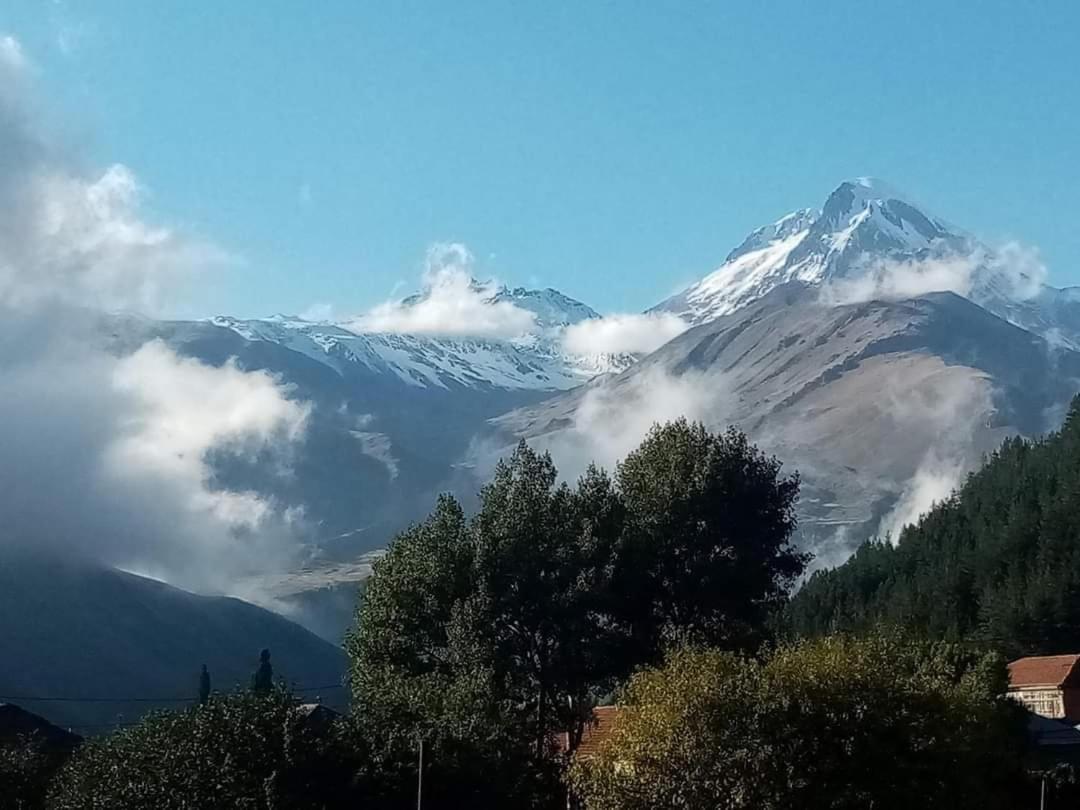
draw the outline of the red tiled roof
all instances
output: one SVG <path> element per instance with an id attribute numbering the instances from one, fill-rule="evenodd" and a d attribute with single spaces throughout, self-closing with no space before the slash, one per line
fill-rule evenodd
<path id="1" fill-rule="evenodd" d="M 580 744 L 576 751 L 576 755 L 586 757 L 595 755 L 604 741 L 608 738 L 618 724 L 619 714 L 618 706 L 601 706 L 594 709 L 592 713 L 592 721 L 585 727 Z M 565 752 L 569 745 L 569 735 L 565 733 L 559 735 L 558 746 L 561 751 Z"/>
<path id="2" fill-rule="evenodd" d="M 1009 664 L 1008 668 L 1011 688 L 1034 687 L 1039 686 L 1060 687 L 1075 676 L 1080 675 L 1077 665 L 1080 660 L 1080 654 L 1030 657 L 1020 659 Z"/>

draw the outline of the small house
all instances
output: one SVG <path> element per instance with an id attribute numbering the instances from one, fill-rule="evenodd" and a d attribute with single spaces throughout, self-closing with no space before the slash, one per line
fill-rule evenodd
<path id="1" fill-rule="evenodd" d="M 590 721 L 584 727 L 580 743 L 574 753 L 580 757 L 587 758 L 595 755 L 604 741 L 609 737 L 616 726 L 618 721 L 619 709 L 614 706 L 598 706 L 593 709 Z M 557 742 L 557 749 L 562 753 L 569 753 L 570 738 L 568 733 L 561 733 Z"/>
<path id="2" fill-rule="evenodd" d="M 1033 713 L 1046 718 L 1068 721 L 1073 724 L 1080 723 L 1080 654 L 1027 657 L 1008 664 L 1009 681 L 1008 695 L 1021 703 Z"/>

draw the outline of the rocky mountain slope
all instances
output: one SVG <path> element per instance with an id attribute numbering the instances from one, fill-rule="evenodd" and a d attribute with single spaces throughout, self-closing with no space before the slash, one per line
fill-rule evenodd
<path id="1" fill-rule="evenodd" d="M 687 414 L 715 425 L 736 424 L 804 475 L 804 542 L 824 560 L 838 559 L 870 532 L 892 531 L 954 485 L 979 457 L 1010 432 L 1035 433 L 1054 428 L 1080 377 L 1075 363 L 1080 342 L 1080 292 L 1049 287 L 1036 257 L 1014 246 L 992 249 L 879 181 L 861 178 L 839 184 L 819 209 L 801 209 L 752 232 L 713 273 L 650 310 L 677 315 L 695 327 L 647 357 L 568 354 L 559 337 L 568 326 L 599 317 L 594 310 L 555 291 L 470 285 L 491 308 L 510 305 L 528 313 L 529 329 L 507 337 L 375 329 L 364 319 L 334 324 L 287 317 L 164 323 L 116 318 L 106 329 L 118 350 L 157 336 L 185 354 L 218 366 L 233 357 L 242 368 L 271 370 L 314 406 L 307 433 L 287 477 L 260 463 L 221 460 L 215 476 L 232 488 L 254 488 L 287 505 L 302 506 L 313 528 L 311 543 L 330 564 L 274 586 L 307 610 L 314 605 L 305 588 L 325 570 L 336 601 L 368 567 L 356 558 L 383 546 L 397 529 L 425 514 L 438 491 L 452 490 L 468 501 L 498 455 L 520 436 L 553 448 L 568 476 L 594 458 L 609 465 L 635 445 L 652 420 Z M 423 310 L 432 292 L 428 290 L 394 304 L 405 315 Z M 334 620 L 319 615 L 311 626 L 334 626 Z"/>
<path id="2" fill-rule="evenodd" d="M 1060 416 L 1062 406 L 1080 387 L 1080 353 L 1052 345 L 952 293 L 932 293 L 916 299 L 833 305 L 811 286 L 794 282 L 779 286 L 732 312 L 689 330 L 620 375 L 496 418 L 492 424 L 505 437 L 504 446 L 521 436 L 559 452 L 591 441 L 580 414 L 600 403 L 609 421 L 619 421 L 621 409 L 651 409 L 658 384 L 688 393 L 687 410 L 717 429 L 734 423 L 803 476 L 802 541 L 825 561 L 840 560 L 854 544 L 888 525 L 887 515 L 908 495 L 912 509 L 927 508 L 931 497 L 943 497 L 968 469 L 1009 434 L 1040 434 Z"/>
<path id="3" fill-rule="evenodd" d="M 290 386 L 292 396 L 313 405 L 305 436 L 290 460 L 291 474 L 284 477 L 274 465 L 223 457 L 215 462 L 216 480 L 234 489 L 260 491 L 287 506 L 301 507 L 310 527 L 310 544 L 337 561 L 381 547 L 399 529 L 425 512 L 439 491 L 459 488 L 460 463 L 488 418 L 582 384 L 598 374 L 626 367 L 634 359 L 628 356 L 568 354 L 561 348 L 560 333 L 566 326 L 599 316 L 592 309 L 553 290 L 485 288 L 491 304 L 510 303 L 533 316 L 529 332 L 509 338 L 352 331 L 358 328 L 281 316 L 258 321 L 219 317 L 203 321 L 156 321 L 131 317 L 113 317 L 101 326 L 112 348 L 120 354 L 158 337 L 183 354 L 216 366 L 232 360 L 246 370 L 268 370 Z M 415 295 L 400 302 L 407 309 L 424 301 Z"/>
<path id="4" fill-rule="evenodd" d="M 567 447 L 598 446 L 595 434 L 604 424 L 633 425 L 627 414 L 646 413 L 665 419 L 682 412 L 718 427 L 734 423 L 804 476 L 803 542 L 825 561 L 841 560 L 855 543 L 876 532 L 893 532 L 951 489 L 979 459 L 1009 433 L 1036 434 L 1055 428 L 1070 397 L 1080 389 L 1080 296 L 1075 289 L 1058 290 L 1043 283 L 1044 270 L 1033 255 L 1013 245 L 994 250 L 939 217 L 927 213 L 882 182 L 861 177 L 838 185 L 820 209 L 801 209 L 752 232 L 716 270 L 650 311 L 673 313 L 696 325 L 628 370 L 494 420 L 488 459 L 522 436 L 567 456 Z"/>

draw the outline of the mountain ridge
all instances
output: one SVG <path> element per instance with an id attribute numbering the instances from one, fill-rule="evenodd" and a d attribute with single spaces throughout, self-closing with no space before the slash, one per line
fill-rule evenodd
<path id="1" fill-rule="evenodd" d="M 488 305 L 511 305 L 533 316 L 534 329 L 509 338 L 446 334 L 411 334 L 366 328 L 362 318 L 344 322 L 312 321 L 294 316 L 278 316 L 262 319 L 242 319 L 216 315 L 207 322 L 234 331 L 246 340 L 274 342 L 300 352 L 340 373 L 347 373 L 351 364 L 365 367 L 372 372 L 392 374 L 407 385 L 549 391 L 569 389 L 598 374 L 624 369 L 634 360 L 631 356 L 603 354 L 583 355 L 566 352 L 560 341 L 562 328 L 602 317 L 592 308 L 553 289 L 533 290 L 522 287 L 492 286 L 470 278 L 468 287 Z M 423 304 L 431 290 L 402 298 L 396 305 L 406 310 Z"/>
<path id="2" fill-rule="evenodd" d="M 696 325 L 737 310 L 782 284 L 797 281 L 816 286 L 875 280 L 875 275 L 888 283 L 889 263 L 896 264 L 923 293 L 950 287 L 1002 318 L 1045 337 L 1080 349 L 1080 306 L 1072 307 L 1074 295 L 1043 283 L 1044 269 L 1029 257 L 1011 257 L 987 247 L 970 234 L 927 212 L 883 181 L 867 177 L 841 182 L 818 209 L 799 209 L 753 231 L 727 257 L 720 267 L 647 311 L 672 313 Z M 870 286 L 863 294 L 890 293 Z"/>
<path id="3" fill-rule="evenodd" d="M 731 313 L 693 328 L 622 373 L 491 420 L 504 450 L 520 437 L 554 451 L 587 442 L 582 416 L 602 404 L 616 420 L 616 408 L 650 409 L 650 390 L 661 381 L 673 390 L 690 380 L 697 393 L 693 415 L 715 430 L 734 424 L 790 468 L 802 471 L 805 487 L 800 511 L 804 544 L 824 559 L 837 559 L 875 531 L 937 454 L 942 465 L 955 470 L 954 481 L 1010 433 L 1034 435 L 1053 427 L 1055 409 L 1067 401 L 1080 382 L 1080 352 L 1053 348 L 1040 337 L 1007 322 L 955 293 L 934 293 L 912 299 L 836 305 L 823 301 L 817 287 L 791 282 Z M 679 407 L 657 417 L 674 418 Z"/>
<path id="4" fill-rule="evenodd" d="M 519 305 L 530 312 L 531 333 L 500 337 L 398 333 L 286 317 L 141 324 L 133 341 L 156 335 L 181 352 L 216 366 L 234 357 L 240 368 L 270 371 L 292 387 L 295 396 L 313 403 L 309 432 L 295 457 L 295 475 L 285 479 L 237 466 L 217 472 L 233 488 L 270 492 L 280 504 L 303 506 L 318 535 L 311 541 L 334 563 L 383 547 L 394 533 L 425 512 L 438 491 L 454 491 L 468 504 L 495 457 L 523 436 L 535 442 L 576 440 L 566 472 L 571 475 L 585 452 L 610 466 L 648 426 L 649 420 L 687 415 L 719 428 L 733 422 L 791 466 L 808 471 L 804 512 L 809 544 L 837 560 L 863 535 L 888 528 L 888 517 L 934 481 L 945 488 L 1010 431 L 1031 435 L 1052 428 L 1079 377 L 1074 358 L 1080 342 L 1080 292 L 1043 285 L 1039 265 L 986 246 L 880 181 L 860 178 L 837 185 L 820 208 L 800 209 L 748 234 L 719 268 L 647 312 L 683 317 L 691 328 L 651 353 L 605 365 L 572 359 L 559 345 L 560 329 L 600 318 L 596 310 L 553 289 L 533 290 L 459 278 L 453 283 L 489 305 Z M 425 277 L 426 289 L 392 304 L 394 314 L 415 315 L 436 293 L 437 282 Z M 653 411 L 641 389 L 651 386 L 671 394 L 666 410 Z M 924 430 L 888 415 L 906 410 L 937 420 Z M 969 430 L 948 409 L 966 410 L 977 427 Z M 537 427 L 545 413 L 555 414 L 558 430 Z M 602 448 L 590 442 L 586 427 L 609 439 Z M 694 396 L 693 408 L 680 410 L 682 395 Z M 815 455 L 813 441 L 830 448 Z"/>
<path id="5" fill-rule="evenodd" d="M 345 707 L 345 692 L 339 687 L 346 668 L 342 650 L 278 614 L 235 598 L 193 594 L 156 580 L 78 560 L 28 553 L 14 555 L 8 550 L 0 559 L 0 683 L 0 694 L 19 698 L 19 704 L 59 725 L 96 734 L 130 722 L 150 710 L 184 705 L 185 697 L 196 700 L 200 666 L 207 663 L 218 691 L 247 687 L 262 647 L 270 648 L 278 675 L 298 687 L 311 700 L 322 698 L 332 706 Z"/>

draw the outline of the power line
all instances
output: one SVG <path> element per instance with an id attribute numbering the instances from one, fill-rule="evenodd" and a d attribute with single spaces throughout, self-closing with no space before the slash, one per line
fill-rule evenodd
<path id="1" fill-rule="evenodd" d="M 168 703 L 193 702 L 198 699 L 195 695 L 180 697 L 103 697 L 95 696 L 83 697 L 61 696 L 9 695 L 0 695 L 0 701 L 72 702 L 89 703 Z M 343 683 L 323 685 L 290 689 L 294 693 L 300 693 L 347 688 Z"/>
<path id="2" fill-rule="evenodd" d="M 128 721 L 126 722 L 94 723 L 82 723 L 54 724 L 71 729 L 87 730 L 92 729 L 110 729 L 130 727 L 139 725 L 139 721 Z"/>

